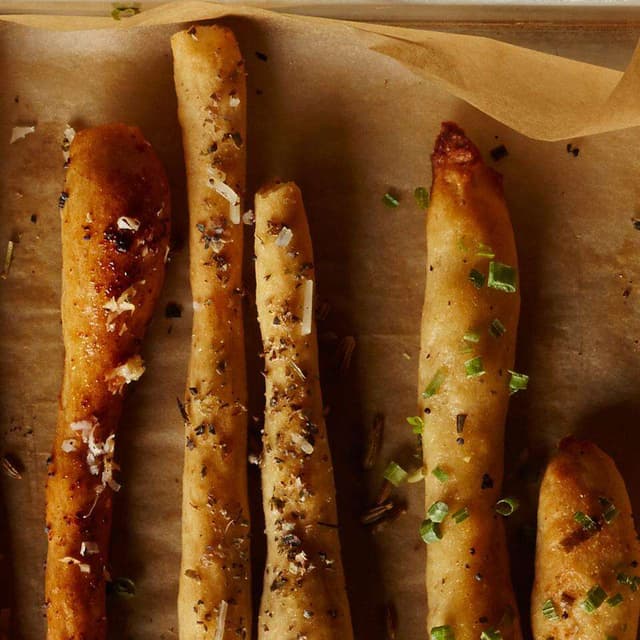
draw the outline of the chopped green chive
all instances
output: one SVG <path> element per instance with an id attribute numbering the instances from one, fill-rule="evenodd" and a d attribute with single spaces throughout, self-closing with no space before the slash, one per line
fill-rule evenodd
<path id="1" fill-rule="evenodd" d="M 502 635 L 500 631 L 495 629 L 489 629 L 482 632 L 480 638 L 482 640 L 502 640 Z"/>
<path id="2" fill-rule="evenodd" d="M 430 520 L 435 523 L 439 523 L 443 522 L 447 515 L 449 510 L 448 506 L 445 502 L 437 501 L 430 506 L 427 512 L 427 515 Z"/>
<path id="3" fill-rule="evenodd" d="M 383 195 L 382 200 L 382 201 L 386 206 L 391 208 L 395 208 L 399 206 L 399 200 L 390 193 L 388 192 Z"/>
<path id="4" fill-rule="evenodd" d="M 112 592 L 122 597 L 130 598 L 135 596 L 136 592 L 136 587 L 134 581 L 126 577 L 118 577 L 110 583 L 110 588 Z"/>
<path id="5" fill-rule="evenodd" d="M 407 479 L 408 475 L 406 471 L 399 465 L 395 462 L 391 461 L 388 465 L 384 472 L 384 478 L 388 481 L 395 486 L 399 486 L 401 484 Z"/>
<path id="6" fill-rule="evenodd" d="M 442 483 L 443 483 L 447 482 L 449 478 L 449 474 L 445 471 L 439 466 L 437 466 L 432 470 L 432 474 Z"/>
<path id="7" fill-rule="evenodd" d="M 604 508 L 603 514 L 603 518 L 606 523 L 609 524 L 619 515 L 619 511 L 611 501 L 606 498 L 601 497 L 599 499 L 600 505 Z"/>
<path id="8" fill-rule="evenodd" d="M 542 610 L 543 616 L 549 620 L 555 621 L 560 619 L 553 602 L 550 598 L 544 602 L 542 606 Z"/>
<path id="9" fill-rule="evenodd" d="M 492 260 L 489 265 L 489 270 L 487 286 L 504 292 L 511 293 L 516 292 L 517 288 L 517 273 L 515 268 Z"/>
<path id="10" fill-rule="evenodd" d="M 472 331 L 471 331 L 464 333 L 463 339 L 465 342 L 474 343 L 478 343 L 480 340 L 480 334 L 476 332 Z"/>
<path id="11" fill-rule="evenodd" d="M 496 318 L 491 323 L 489 327 L 489 333 L 494 337 L 498 338 L 505 334 L 506 330 L 505 326 L 504 326 L 500 320 Z"/>
<path id="12" fill-rule="evenodd" d="M 438 626 L 431 629 L 430 636 L 430 640 L 455 640 L 455 636 L 453 631 L 451 627 L 447 625 L 442 626 Z"/>
<path id="13" fill-rule="evenodd" d="M 406 420 L 409 425 L 412 426 L 412 432 L 415 434 L 422 434 L 424 427 L 424 423 L 423 419 L 419 416 L 415 416 L 411 417 L 407 417 Z"/>
<path id="14" fill-rule="evenodd" d="M 429 191 L 424 187 L 417 187 L 414 191 L 414 197 L 417 204 L 419 208 L 424 209 L 428 208 L 429 202 Z"/>
<path id="15" fill-rule="evenodd" d="M 128 6 L 124 5 L 116 4 L 113 9 L 111 13 L 111 17 L 116 20 L 121 20 L 122 18 L 126 18 L 131 17 L 140 13 L 140 8 L 136 4 Z"/>
<path id="16" fill-rule="evenodd" d="M 526 390 L 528 386 L 529 376 L 525 374 L 516 372 L 511 370 L 507 370 L 510 375 L 508 386 L 509 384 L 509 389 L 511 396 L 519 391 Z"/>
<path id="17" fill-rule="evenodd" d="M 464 365 L 465 367 L 466 375 L 468 378 L 480 376 L 484 374 L 485 372 L 483 365 L 482 359 L 479 355 L 469 360 L 465 361 Z"/>
<path id="18" fill-rule="evenodd" d="M 596 585 L 587 592 L 587 597 L 581 604 L 582 608 L 588 613 L 592 613 L 600 607 L 607 598 L 607 593 L 598 585 Z"/>
<path id="19" fill-rule="evenodd" d="M 451 516 L 455 523 L 459 524 L 466 520 L 469 516 L 469 509 L 465 506 L 457 511 Z"/>
<path id="20" fill-rule="evenodd" d="M 577 511 L 574 515 L 574 519 L 583 529 L 588 531 L 597 529 L 598 525 L 596 521 L 581 511 Z"/>
<path id="21" fill-rule="evenodd" d="M 485 281 L 485 277 L 482 273 L 475 269 L 471 269 L 469 273 L 469 279 L 472 283 L 477 289 L 481 289 Z"/>
<path id="22" fill-rule="evenodd" d="M 442 535 L 439 524 L 432 521 L 426 518 L 422 523 L 420 527 L 420 535 L 423 541 L 427 544 L 433 543 L 442 539 Z"/>
<path id="23" fill-rule="evenodd" d="M 623 594 L 617 593 L 615 595 L 607 599 L 606 603 L 611 607 L 615 607 L 622 603 L 624 599 L 622 595 Z"/>
<path id="24" fill-rule="evenodd" d="M 491 247 L 482 243 L 478 243 L 478 248 L 476 254 L 477 256 L 491 258 L 491 259 L 495 257 L 495 253 Z"/>
<path id="25" fill-rule="evenodd" d="M 515 498 L 508 497 L 500 499 L 496 504 L 495 507 L 496 512 L 501 515 L 507 517 L 513 514 L 519 507 L 519 500 Z"/>
<path id="26" fill-rule="evenodd" d="M 436 372 L 431 381 L 430 381 L 422 395 L 425 399 L 430 397 L 436 394 L 440 388 L 445 379 L 446 375 L 446 370 L 441 366 Z"/>

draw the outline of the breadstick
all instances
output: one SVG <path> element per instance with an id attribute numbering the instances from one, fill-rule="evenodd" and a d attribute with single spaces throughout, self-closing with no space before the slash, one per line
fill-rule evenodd
<path id="1" fill-rule="evenodd" d="M 428 544 L 426 574 L 428 606 L 428 630 L 444 627 L 435 637 L 452 632 L 457 640 L 478 640 L 483 632 L 491 639 L 497 631 L 506 640 L 522 638 L 511 583 L 503 523 L 495 511 L 496 501 L 502 496 L 504 423 L 509 397 L 509 370 L 513 367 L 519 307 L 516 270 L 517 260 L 514 238 L 498 174 L 485 166 L 477 149 L 454 123 L 444 123 L 432 154 L 433 182 L 427 217 L 428 266 L 422 323 L 419 386 L 423 426 L 423 445 L 427 515 L 420 534 Z"/>
<path id="2" fill-rule="evenodd" d="M 137 128 L 116 124 L 80 131 L 72 142 L 64 190 L 59 201 L 62 218 L 62 262 L 63 266 L 62 319 L 65 354 L 63 380 L 54 446 L 48 469 L 46 521 L 49 541 L 46 574 L 46 596 L 49 640 L 103 640 L 106 636 L 105 594 L 113 493 L 121 488 L 113 474 L 119 468 L 114 460 L 115 436 L 127 384 L 138 379 L 145 369 L 138 351 L 162 285 L 170 228 L 170 200 L 167 180 L 160 161 Z"/>
<path id="3" fill-rule="evenodd" d="M 242 274 L 243 228 L 240 215 L 245 184 L 246 91 L 243 61 L 232 31 L 216 26 L 197 26 L 172 36 L 175 80 L 188 181 L 191 267 L 190 273 L 194 312 L 191 352 L 185 401 L 185 457 L 183 479 L 182 559 L 178 602 L 180 639 L 185 640 L 249 638 L 251 633 L 251 600 L 248 497 L 247 492 L 247 397 L 242 309 Z"/>
<path id="4" fill-rule="evenodd" d="M 536 572 L 532 601 L 532 623 L 534 638 L 544 640 L 552 637 L 556 640 L 605 640 L 610 637 L 619 640 L 636 640 L 640 610 L 640 598 L 637 590 L 640 583 L 640 550 L 625 484 L 612 459 L 592 443 L 569 438 L 563 441 L 556 456 L 548 465 L 540 490 L 536 560 Z"/>
<path id="5" fill-rule="evenodd" d="M 340 551 L 333 469 L 322 408 L 316 333 L 313 317 L 314 272 L 312 246 L 301 194 L 295 183 L 272 185 L 259 191 L 255 200 L 256 230 L 256 299 L 265 357 L 266 401 L 262 479 L 267 541 L 267 558 L 257 637 L 265 640 L 350 640 L 353 636 Z"/>

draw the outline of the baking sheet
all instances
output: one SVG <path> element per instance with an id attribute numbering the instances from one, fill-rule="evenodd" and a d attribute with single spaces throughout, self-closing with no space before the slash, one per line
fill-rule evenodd
<path id="1" fill-rule="evenodd" d="M 523 507 L 509 522 L 514 570 L 526 622 L 538 471 L 560 435 L 576 431 L 593 438 L 615 457 L 629 485 L 634 505 L 640 506 L 640 470 L 634 460 L 637 445 L 640 320 L 637 311 L 640 235 L 631 222 L 638 209 L 639 55 L 626 75 L 477 38 L 282 16 L 262 11 L 180 2 L 125 21 L 17 17 L 29 25 L 0 23 L 0 138 L 2 142 L 0 254 L 9 238 L 17 242 L 9 276 L 0 283 L 0 425 L 4 449 L 23 463 L 22 480 L 2 479 L 4 529 L 9 530 L 11 577 L 0 577 L 0 587 L 13 587 L 14 638 L 33 640 L 44 637 L 42 570 L 47 545 L 43 529 L 45 465 L 53 435 L 62 361 L 59 308 L 60 266 L 58 197 L 63 179 L 61 143 L 66 123 L 81 127 L 116 120 L 139 124 L 167 165 L 174 197 L 174 240 L 165 289 L 145 345 L 146 375 L 130 394 L 118 442 L 123 488 L 116 501 L 112 575 L 132 577 L 138 589 L 135 599 L 110 598 L 111 638 L 177 638 L 175 610 L 179 554 L 182 423 L 175 399 L 183 393 L 189 347 L 191 312 L 187 276 L 186 197 L 168 38 L 180 22 L 219 16 L 236 31 L 247 60 L 249 95 L 249 191 L 273 176 L 298 180 L 306 200 L 315 245 L 319 300 L 331 306 L 320 325 L 323 384 L 337 481 L 345 564 L 357 638 L 385 639 L 384 605 L 393 601 L 398 612 L 398 639 L 424 638 L 423 546 L 416 533 L 424 510 L 420 484 L 396 491 L 408 513 L 374 531 L 362 527 L 358 518 L 378 491 L 384 466 L 391 457 L 410 467 L 416 443 L 404 419 L 415 412 L 419 324 L 424 280 L 424 219 L 413 200 L 413 188 L 430 183 L 429 154 L 441 120 L 454 119 L 468 131 L 492 164 L 503 173 L 520 255 L 523 302 L 517 368 L 531 374 L 530 391 L 513 397 L 507 428 L 507 493 L 520 496 Z M 246 311 L 253 442 L 259 437 L 262 389 L 255 311 L 249 298 Z M 359 465 L 366 431 L 377 411 L 386 415 L 384 446 L 376 468 L 365 474 Z M 254 508 L 254 567 L 257 598 L 264 554 L 257 467 L 249 467 Z M 344 336 L 355 336 L 356 348 L 348 371 L 340 373 L 339 344 Z M 36 132 L 9 146 L 13 125 L 35 123 Z M 385 208 L 380 198 L 390 188 L 401 198 L 398 209 Z M 247 282 L 251 290 L 251 228 L 247 228 Z M 493 163 L 488 152 L 503 143 L 509 156 Z M 169 302 L 183 306 L 182 318 L 164 317 Z M 526 136 L 563 140 L 544 143 Z"/>

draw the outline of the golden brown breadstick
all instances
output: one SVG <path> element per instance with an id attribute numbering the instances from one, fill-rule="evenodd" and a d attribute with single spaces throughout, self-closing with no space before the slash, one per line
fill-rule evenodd
<path id="1" fill-rule="evenodd" d="M 115 436 L 127 383 L 138 379 L 145 369 L 138 351 L 161 287 L 168 245 L 170 221 L 170 200 L 167 180 L 160 161 L 137 128 L 117 124 L 93 128 L 78 133 L 70 148 L 70 163 L 61 197 L 63 282 L 62 317 L 65 352 L 64 371 L 56 435 L 48 472 L 47 507 L 48 553 L 46 575 L 48 640 L 103 640 L 106 636 L 105 595 L 113 492 L 121 488 L 113 474 L 118 468 L 114 460 Z"/>
<path id="2" fill-rule="evenodd" d="M 182 565 L 178 603 L 181 640 L 250 638 L 251 630 L 249 519 L 247 492 L 247 398 L 242 310 L 242 271 L 243 231 L 240 214 L 245 186 L 246 88 L 243 60 L 232 32 L 219 26 L 197 26 L 172 36 L 175 80 L 188 181 L 190 220 L 191 281 L 194 311 L 192 341 L 185 405 L 185 429 L 186 441 L 183 488 Z"/>
<path id="3" fill-rule="evenodd" d="M 333 470 L 322 408 L 315 324 L 313 318 L 314 272 L 312 247 L 301 193 L 294 183 L 264 187 L 255 198 L 256 232 L 256 298 L 264 350 L 266 379 L 266 401 L 262 479 L 267 541 L 267 558 L 258 630 L 260 639 L 350 640 L 353 636 L 340 552 Z"/>
<path id="4" fill-rule="evenodd" d="M 544 640 L 552 637 L 556 640 L 608 640 L 636 640 L 640 610 L 640 595 L 637 590 L 640 585 L 640 550 L 626 487 L 612 459 L 592 443 L 569 438 L 561 443 L 557 454 L 548 465 L 540 490 L 535 580 L 532 598 L 532 625 L 535 639 Z"/>
<path id="5" fill-rule="evenodd" d="M 494 509 L 502 486 L 504 425 L 509 397 L 509 370 L 513 367 L 519 307 L 516 270 L 517 258 L 512 229 L 503 195 L 500 176 L 485 166 L 477 149 L 456 125 L 444 122 L 432 156 L 433 182 L 427 217 L 428 263 L 422 325 L 419 388 L 423 422 L 423 444 L 427 516 L 420 533 L 428 544 L 426 577 L 428 602 L 428 629 L 445 627 L 436 638 L 452 632 L 457 640 L 478 640 L 482 633 L 500 632 L 505 640 L 522 638 L 511 581 L 503 524 Z"/>

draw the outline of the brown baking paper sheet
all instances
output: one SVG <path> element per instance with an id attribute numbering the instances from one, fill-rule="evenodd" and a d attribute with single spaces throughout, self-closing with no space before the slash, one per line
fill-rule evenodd
<path id="1" fill-rule="evenodd" d="M 635 505 L 640 507 L 639 422 L 639 318 L 640 233 L 631 223 L 638 207 L 640 54 L 635 56 L 625 73 L 519 48 L 484 38 L 279 15 L 259 10 L 199 3 L 176 3 L 124 20 L 22 16 L 0 23 L 0 144 L 3 156 L 0 166 L 0 255 L 9 239 L 16 241 L 9 277 L 0 282 L 0 426 L 3 449 L 22 463 L 22 480 L 2 478 L 1 530 L 6 541 L 0 586 L 15 623 L 14 639 L 35 640 L 44 637 L 43 587 L 45 462 L 52 442 L 61 374 L 59 196 L 63 179 L 61 143 L 67 122 L 78 128 L 115 120 L 140 125 L 163 159 L 170 175 L 174 204 L 174 242 L 163 295 L 143 349 L 148 371 L 129 397 L 117 442 L 123 488 L 116 501 L 111 574 L 134 579 L 138 592 L 133 599 L 109 597 L 110 638 L 144 640 L 177 638 L 175 607 L 179 566 L 182 423 L 175 399 L 183 394 L 190 339 L 191 310 L 187 266 L 184 175 L 168 38 L 182 23 L 219 18 L 235 29 L 247 60 L 249 91 L 249 193 L 272 176 L 299 181 L 305 198 L 315 245 L 320 305 L 330 310 L 319 324 L 324 392 L 337 480 L 345 563 L 357 639 L 385 639 L 384 603 L 396 604 L 398 640 L 425 638 L 424 547 L 416 533 L 423 514 L 421 485 L 404 486 L 395 493 L 408 512 L 375 530 L 363 527 L 358 519 L 378 491 L 385 463 L 392 458 L 411 468 L 416 441 L 404 419 L 415 413 L 418 346 L 425 263 L 424 216 L 413 201 L 413 188 L 430 184 L 429 154 L 441 120 L 453 119 L 463 126 L 503 176 L 520 255 L 523 302 L 517 368 L 531 375 L 530 390 L 513 397 L 508 421 L 506 493 L 519 496 L 523 507 L 509 522 L 514 572 L 526 623 L 538 471 L 560 436 L 574 431 L 593 438 L 615 457 L 627 481 Z M 262 387 L 254 307 L 249 293 L 246 310 L 253 443 L 259 439 Z M 383 448 L 375 469 L 363 473 L 360 463 L 367 428 L 378 411 L 387 417 Z M 254 568 L 257 599 L 264 553 L 257 467 L 249 467 L 254 508 Z M 357 341 L 350 367 L 340 372 L 340 343 L 348 335 Z M 13 126 L 35 124 L 35 132 L 9 146 Z M 398 209 L 385 208 L 380 199 L 391 188 L 401 199 Z M 251 228 L 247 227 L 247 286 L 252 289 Z M 488 152 L 503 143 L 509 155 L 494 163 Z M 167 303 L 182 305 L 181 318 L 164 317 Z"/>

